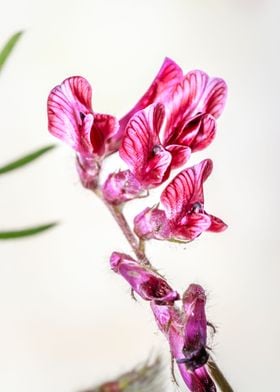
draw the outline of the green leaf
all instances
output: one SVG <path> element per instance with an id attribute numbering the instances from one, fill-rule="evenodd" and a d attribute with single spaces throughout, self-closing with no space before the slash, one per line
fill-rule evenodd
<path id="1" fill-rule="evenodd" d="M 57 225 L 57 222 L 54 222 L 46 224 L 32 227 L 31 227 L 19 230 L 4 231 L 0 232 L 0 240 L 5 240 L 16 239 L 24 237 L 36 235 L 40 233 L 50 229 Z"/>
<path id="2" fill-rule="evenodd" d="M 0 71 L 1 71 L 7 59 L 18 41 L 21 36 L 23 32 L 21 31 L 16 33 L 7 41 L 0 53 Z"/>
<path id="3" fill-rule="evenodd" d="M 0 175 L 19 168 L 26 165 L 30 163 L 44 154 L 53 149 L 57 146 L 53 145 L 50 145 L 45 147 L 44 147 L 33 152 L 16 160 L 5 165 L 1 167 L 0 168 Z"/>

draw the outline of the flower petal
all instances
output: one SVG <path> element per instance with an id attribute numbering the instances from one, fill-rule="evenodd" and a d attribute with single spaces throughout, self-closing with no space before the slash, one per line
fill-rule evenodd
<path id="1" fill-rule="evenodd" d="M 111 268 L 117 273 L 123 276 L 131 286 L 133 290 L 145 300 L 154 302 L 159 305 L 173 304 L 177 300 L 179 299 L 179 294 L 170 287 L 166 281 L 156 273 L 150 270 L 146 267 L 140 264 L 129 256 L 125 254 L 113 252 L 110 259 Z"/>
<path id="2" fill-rule="evenodd" d="M 217 232 L 221 232 L 227 229 L 227 224 L 225 223 L 219 218 L 215 216 L 208 214 L 206 214 L 210 217 L 211 221 L 211 224 L 209 228 L 207 229 L 208 231 Z"/>
<path id="3" fill-rule="evenodd" d="M 182 222 L 177 222 L 172 231 L 173 237 L 175 239 L 186 240 L 188 241 L 193 240 L 199 236 L 203 232 L 209 229 L 211 224 L 211 220 L 209 216 L 204 213 L 193 213 L 189 214 L 186 214 L 181 221 Z"/>
<path id="4" fill-rule="evenodd" d="M 171 170 L 172 169 L 178 168 L 182 166 L 187 162 L 190 157 L 191 153 L 191 149 L 189 147 L 181 145 L 180 145 L 173 144 L 166 147 L 166 150 L 170 152 L 172 156 L 171 166 Z"/>
<path id="5" fill-rule="evenodd" d="M 164 97 L 168 95 L 171 90 L 183 77 L 182 69 L 172 60 L 166 57 L 159 71 L 148 90 L 146 92 L 133 108 L 120 120 L 120 126 L 119 130 L 115 136 L 111 139 L 110 143 L 110 147 L 111 151 L 115 151 L 120 143 L 124 132 L 127 125 L 129 121 L 135 113 L 145 108 L 151 104 L 161 101 L 164 101 Z"/>
<path id="6" fill-rule="evenodd" d="M 127 164 L 138 180 L 144 185 L 148 187 L 158 185 L 164 180 L 171 161 L 171 156 L 160 144 L 158 135 L 164 119 L 164 106 L 161 104 L 156 104 L 136 113 L 129 122 L 125 133 L 120 151 L 120 156 Z"/>
<path id="7" fill-rule="evenodd" d="M 214 118 L 218 118 L 222 112 L 225 104 L 227 93 L 227 86 L 223 79 L 209 77 L 204 71 L 195 70 L 186 74 L 184 78 L 174 89 L 168 102 L 166 102 L 167 110 L 167 119 L 168 117 L 164 138 L 164 144 L 169 140 L 176 127 L 180 130 L 184 125 L 191 118 L 201 113 L 204 114 L 211 114 Z"/>
<path id="8" fill-rule="evenodd" d="M 107 140 L 118 130 L 118 123 L 117 119 L 113 116 L 106 114 L 94 113 L 94 121 L 90 137 L 92 146 L 95 153 L 100 156 L 104 155 Z"/>
<path id="9" fill-rule="evenodd" d="M 71 77 L 63 81 L 61 85 L 55 87 L 51 92 L 48 98 L 48 127 L 50 132 L 55 136 L 69 144 L 75 151 L 85 155 L 90 155 L 92 152 L 92 148 L 90 138 L 91 127 L 93 123 L 93 118 L 91 106 L 91 100 L 92 92 L 90 84 L 84 78 L 76 76 L 77 77 Z"/>
<path id="10" fill-rule="evenodd" d="M 170 182 L 161 195 L 161 201 L 164 206 L 168 219 L 172 220 L 176 220 L 183 217 L 193 206 L 193 204 L 199 204 L 203 205 L 204 201 L 202 184 L 212 172 L 212 160 L 207 159 L 192 167 L 188 168 L 180 173 Z"/>
<path id="11" fill-rule="evenodd" d="M 192 152 L 198 151 L 203 149 L 207 147 L 211 143 L 215 136 L 216 132 L 216 122 L 212 115 L 202 115 L 200 114 L 187 121 L 185 125 L 182 127 L 181 131 L 176 134 L 172 139 L 172 143 L 177 143 L 184 146 L 189 146 Z"/>

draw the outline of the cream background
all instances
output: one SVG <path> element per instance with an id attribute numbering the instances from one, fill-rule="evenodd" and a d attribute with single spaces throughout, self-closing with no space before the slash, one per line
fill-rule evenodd
<path id="1" fill-rule="evenodd" d="M 214 352 L 237 392 L 279 391 L 279 147 L 279 6 L 277 1 L 167 0 L 75 1 L 1 0 L 0 39 L 1 45 L 15 31 L 23 28 L 26 32 L 0 77 L 0 109 L 1 127 L 0 162 L 4 162 L 27 151 L 53 141 L 46 128 L 46 99 L 50 89 L 69 75 L 80 74 L 88 78 L 94 87 L 94 109 L 122 116 L 139 97 L 151 81 L 166 55 L 178 62 L 185 70 L 199 68 L 225 79 L 229 87 L 229 96 L 226 109 L 219 121 L 217 139 L 208 149 L 192 157 L 192 164 L 207 156 L 214 160 L 214 171 L 206 185 L 206 209 L 223 218 L 231 227 L 222 235 L 206 234 L 187 247 L 154 242 L 149 245 L 148 251 L 156 266 L 166 273 L 174 287 L 182 291 L 193 280 L 204 285 L 208 293 L 208 318 L 220 327 L 214 342 Z M 146 358 L 151 351 L 167 353 L 167 346 L 157 330 L 147 305 L 140 301 L 136 304 L 131 301 L 127 284 L 110 272 L 107 260 L 112 250 L 130 251 L 124 239 L 101 204 L 80 187 L 74 167 L 72 152 L 62 144 L 57 150 L 25 170 L 0 178 L 1 205 L 1 229 L 58 219 L 62 223 L 58 228 L 33 240 L 0 243 L 0 390 L 7 392 L 74 392 L 115 375 Z M 141 208 L 138 201 L 127 208 L 130 217 Z"/>

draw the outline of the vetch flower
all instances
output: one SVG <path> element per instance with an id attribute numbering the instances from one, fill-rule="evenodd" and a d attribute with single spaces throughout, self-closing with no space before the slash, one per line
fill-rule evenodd
<path id="1" fill-rule="evenodd" d="M 142 101 L 141 105 L 136 106 L 138 111 L 134 110 L 130 112 L 131 117 L 127 120 L 120 149 L 120 156 L 127 164 L 131 172 L 142 185 L 144 190 L 158 186 L 168 178 L 171 169 L 178 168 L 186 163 L 192 153 L 208 146 L 214 138 L 216 131 L 216 120 L 220 115 L 226 102 L 227 88 L 225 82 L 219 78 L 212 78 L 202 71 L 195 70 L 188 73 L 184 76 L 181 69 L 172 62 L 176 77 L 172 79 L 172 83 L 158 93 L 153 95 L 149 95 L 152 99 Z M 142 108 L 144 101 L 151 105 Z"/>
<path id="2" fill-rule="evenodd" d="M 168 340 L 172 357 L 176 362 L 182 377 L 185 383 L 191 391 L 198 392 L 215 392 L 216 388 L 205 367 L 209 356 L 206 350 L 207 322 L 206 324 L 205 305 L 206 297 L 202 287 L 195 284 L 191 284 L 183 296 L 183 309 L 178 309 L 175 304 L 162 306 L 151 302 L 151 307 L 159 328 Z"/>
<path id="3" fill-rule="evenodd" d="M 107 114 L 94 113 L 91 106 L 92 90 L 90 85 L 87 80 L 79 76 L 75 76 L 64 80 L 61 85 L 56 86 L 50 93 L 48 99 L 48 126 L 50 133 L 65 142 L 76 151 L 78 169 L 83 184 L 87 184 L 87 187 L 94 187 L 99 170 L 100 162 L 108 152 L 107 141 L 118 131 L 118 122 L 115 117 Z"/>
<path id="4" fill-rule="evenodd" d="M 157 239 L 178 240 L 192 240 L 199 236 L 202 232 L 207 231 L 220 232 L 226 229 L 227 225 L 223 221 L 216 217 L 207 213 L 204 209 L 204 205 L 203 184 L 210 174 L 213 166 L 211 160 L 207 159 L 192 167 L 185 169 L 172 180 L 161 194 L 161 200 L 164 210 L 156 209 L 146 209 L 135 217 L 134 222 L 134 231 L 140 238 L 147 239 L 153 238 Z M 159 221 L 158 216 L 162 216 L 162 226 Z M 162 228 L 168 227 L 168 230 L 164 230 L 164 236 Z"/>
<path id="5" fill-rule="evenodd" d="M 179 294 L 170 287 L 166 280 L 153 271 L 152 271 L 147 267 L 142 265 L 129 256 L 123 253 L 113 252 L 110 259 L 110 264 L 113 271 L 124 277 L 128 282 L 134 291 L 146 301 L 154 301 L 155 303 L 160 305 L 165 304 L 172 304 L 179 299 Z"/>

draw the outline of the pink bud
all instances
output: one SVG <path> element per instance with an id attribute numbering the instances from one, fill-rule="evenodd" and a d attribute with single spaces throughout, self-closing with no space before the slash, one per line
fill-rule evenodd
<path id="1" fill-rule="evenodd" d="M 125 171 L 120 171 L 116 173 L 111 173 L 106 180 L 102 188 L 104 199 L 108 202 L 116 205 L 140 196 L 143 190 L 141 185 L 135 177 L 129 170 Z"/>

